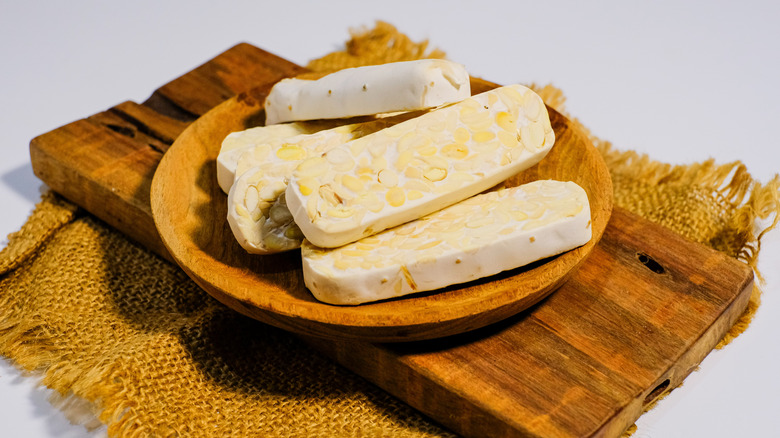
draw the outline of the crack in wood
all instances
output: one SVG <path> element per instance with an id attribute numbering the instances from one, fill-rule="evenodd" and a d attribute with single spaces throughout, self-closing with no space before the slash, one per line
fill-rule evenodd
<path id="1" fill-rule="evenodd" d="M 147 136 L 159 141 L 169 146 L 172 145 L 175 139 L 165 135 L 155 130 L 137 118 L 117 108 L 111 108 L 109 111 L 121 118 L 123 120 L 131 124 L 137 131 L 142 133 Z"/>
<path id="2" fill-rule="evenodd" d="M 155 91 L 142 105 L 151 109 L 164 116 L 187 123 L 191 123 L 198 118 L 200 114 L 193 113 L 185 109 L 179 105 L 173 100 L 164 95 L 158 91 Z"/>
<path id="3" fill-rule="evenodd" d="M 135 137 L 135 131 L 132 129 L 125 126 L 118 125 L 114 124 L 106 124 L 105 126 L 114 131 L 122 135 L 133 138 Z"/>

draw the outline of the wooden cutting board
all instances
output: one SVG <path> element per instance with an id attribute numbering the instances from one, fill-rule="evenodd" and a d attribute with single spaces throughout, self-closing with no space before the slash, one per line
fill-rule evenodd
<path id="1" fill-rule="evenodd" d="M 747 305 L 754 280 L 750 268 L 722 254 L 688 240 L 617 207 L 603 237 L 581 268 L 555 293 L 527 311 L 493 326 L 444 339 L 398 344 L 377 344 L 304 338 L 306 342 L 459 434 L 470 436 L 591 437 L 617 437 L 641 415 L 644 406 L 681 383 L 719 341 Z M 157 163 L 179 133 L 190 123 L 220 102 L 244 90 L 301 72 L 302 68 L 248 44 L 240 44 L 160 88 L 144 103 L 125 102 L 32 139 L 30 151 L 34 173 L 59 193 L 153 251 L 170 260 L 152 221 L 149 191 Z"/>

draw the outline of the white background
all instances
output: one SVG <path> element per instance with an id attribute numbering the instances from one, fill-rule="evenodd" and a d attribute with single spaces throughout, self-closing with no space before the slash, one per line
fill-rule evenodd
<path id="1" fill-rule="evenodd" d="M 300 64 L 342 47 L 350 28 L 371 27 L 377 18 L 392 23 L 415 40 L 428 39 L 475 75 L 501 83 L 551 83 L 563 89 L 568 98 L 568 110 L 599 135 L 622 149 L 635 149 L 670 163 L 688 163 L 714 157 L 720 164 L 741 159 L 758 180 L 765 182 L 780 170 L 777 131 L 780 113 L 780 3 L 769 1 L 540 2 L 502 1 L 461 2 L 392 0 L 382 6 L 362 1 L 301 2 L 106 1 L 30 2 L 0 1 L 0 233 L 3 237 L 20 227 L 39 198 L 41 183 L 32 173 L 27 145 L 32 137 L 128 100 L 143 102 L 154 89 L 243 40 Z M 780 274 L 780 232 L 774 231 L 765 238 L 760 264 L 767 281 L 762 305 L 750 329 L 725 349 L 711 353 L 698 371 L 640 421 L 636 437 L 693 437 L 780 436 L 780 377 L 777 371 L 780 358 Z M 62 414 L 47 403 L 48 391 L 35 387 L 36 378 L 23 377 L 6 361 L 0 358 L 0 424 L 8 437 L 68 437 L 101 436 L 105 431 L 88 434 L 82 426 L 71 426 Z"/>

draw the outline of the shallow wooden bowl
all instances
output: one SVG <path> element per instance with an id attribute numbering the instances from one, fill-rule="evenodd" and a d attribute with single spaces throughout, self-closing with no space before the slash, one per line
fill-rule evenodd
<path id="1" fill-rule="evenodd" d="M 161 160 L 154 176 L 151 197 L 154 220 L 164 244 L 184 271 L 207 292 L 226 305 L 248 316 L 292 332 L 322 337 L 377 342 L 409 341 L 436 338 L 465 332 L 497 322 L 524 310 L 541 300 L 563 283 L 581 264 L 602 236 L 612 211 L 612 185 L 605 163 L 583 132 L 574 128 L 571 122 L 552 109 L 548 109 L 556 136 L 555 146 L 542 162 L 508 181 L 507 185 L 516 185 L 538 179 L 572 180 L 585 189 L 591 202 L 593 237 L 588 244 L 555 257 L 490 277 L 437 291 L 413 295 L 402 298 L 356 306 L 335 306 L 316 301 L 304 285 L 299 251 L 265 256 L 248 254 L 235 241 L 226 220 L 227 198 L 218 186 L 215 161 L 222 141 L 228 133 L 260 125 L 264 119 L 262 104 L 269 87 L 262 87 L 239 95 L 216 107 L 190 125 L 177 139 Z M 475 79 L 471 85 L 475 93 L 487 90 L 495 85 Z"/>

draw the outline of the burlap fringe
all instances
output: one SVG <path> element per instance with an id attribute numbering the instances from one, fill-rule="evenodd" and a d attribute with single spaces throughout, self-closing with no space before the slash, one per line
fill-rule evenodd
<path id="1" fill-rule="evenodd" d="M 757 261 L 762 237 L 777 226 L 780 209 L 780 176 L 776 175 L 764 185 L 754 179 L 740 161 L 717 165 L 713 159 L 687 165 L 672 165 L 651 160 L 648 156 L 632 151 L 621 151 L 614 149 L 610 143 L 598 140 L 596 144 L 612 173 L 617 174 L 631 174 L 636 179 L 640 179 L 652 185 L 671 184 L 676 183 L 707 188 L 717 196 L 735 206 L 737 211 L 729 220 L 737 234 L 745 235 L 745 245 L 737 255 L 737 259 L 752 267 L 762 282 L 763 278 L 757 268 Z M 761 230 L 759 222 L 766 220 L 774 215 L 772 222 Z"/>
<path id="2" fill-rule="evenodd" d="M 49 191 L 42 195 L 42 199 L 36 206 L 32 214 L 18 232 L 11 233 L 8 237 L 8 245 L 0 251 L 0 276 L 14 269 L 26 260 L 30 255 L 34 254 L 43 242 L 58 229 L 72 220 L 78 210 L 77 206 L 66 201 L 54 193 Z"/>
<path id="3" fill-rule="evenodd" d="M 0 355 L 14 358 L 14 364 L 31 378 L 40 378 L 40 385 L 53 390 L 49 397 L 51 404 L 60 410 L 72 424 L 82 425 L 88 430 L 94 430 L 105 424 L 112 424 L 111 429 L 127 429 L 131 419 L 123 417 L 129 406 L 112 406 L 104 404 L 109 400 L 121 400 L 126 399 L 115 395 L 123 390 L 118 376 L 109 369 L 99 366 L 85 372 L 77 367 L 72 366 L 66 351 L 60 348 L 56 338 L 50 334 L 44 321 L 33 321 L 27 314 L 23 319 L 13 313 L 14 307 L 9 304 L 10 296 L 0 295 L 0 309 L 7 310 L 0 315 Z M 20 230 L 8 236 L 8 245 L 0 251 L 0 275 L 14 275 L 14 269 L 33 256 L 59 230 L 75 220 L 80 213 L 80 209 L 53 192 L 46 191 Z"/>
<path id="4" fill-rule="evenodd" d="M 40 378 L 40 385 L 53 390 L 49 397 L 50 403 L 61 412 L 72 424 L 81 425 L 91 431 L 109 423 L 108 432 L 109 436 L 137 436 L 143 426 L 139 419 L 126 414 L 132 410 L 126 401 L 133 398 L 116 396 L 126 390 L 122 383 L 122 376 L 115 370 L 110 369 L 108 364 L 101 364 L 86 371 L 72 365 L 68 359 L 66 351 L 57 349 L 57 341 L 46 334 L 44 324 L 36 325 L 21 321 L 11 315 L 0 315 L 0 354 L 6 357 L 13 357 L 15 365 L 27 373 Z M 7 308 L 6 303 L 0 303 L 0 309 Z"/>
<path id="5" fill-rule="evenodd" d="M 0 296 L 0 309 L 5 309 L 9 313 L 0 313 L 0 356 L 13 357 L 15 366 L 32 378 L 39 378 L 42 386 L 53 390 L 48 399 L 72 424 L 84 426 L 89 432 L 109 424 L 106 435 L 123 437 L 148 436 L 153 432 L 146 429 L 140 416 L 133 414 L 132 396 L 122 396 L 128 389 L 123 381 L 124 377 L 116 362 L 112 364 L 107 361 L 102 362 L 87 370 L 74 366 L 66 350 L 58 348 L 58 341 L 48 333 L 46 324 L 42 321 L 38 324 L 31 322 L 28 314 L 24 319 L 14 315 L 7 297 Z M 7 255 L 0 253 L 0 260 L 4 261 Z M 134 376 L 127 376 L 127 380 L 135 380 Z M 178 436 L 185 436 L 182 434 L 172 434 Z"/>
<path id="6" fill-rule="evenodd" d="M 13 271 L 30 257 L 58 230 L 72 221 L 78 212 L 78 207 L 66 201 L 52 192 L 45 192 L 31 215 L 19 231 L 12 233 L 8 236 L 8 245 L 0 251 L 0 275 L 12 275 Z M 14 358 L 15 365 L 28 373 L 41 373 L 45 376 L 51 376 L 51 371 L 56 363 L 63 363 L 64 352 L 57 348 L 58 344 L 48 332 L 44 323 L 35 324 L 27 318 L 19 318 L 11 313 L 3 313 L 0 317 L 0 355 Z M 6 309 L 11 312 L 13 308 L 9 303 L 10 296 L 0 295 L 0 309 Z M 51 385 L 52 379 L 45 377 L 41 384 L 51 389 L 60 385 Z"/>

